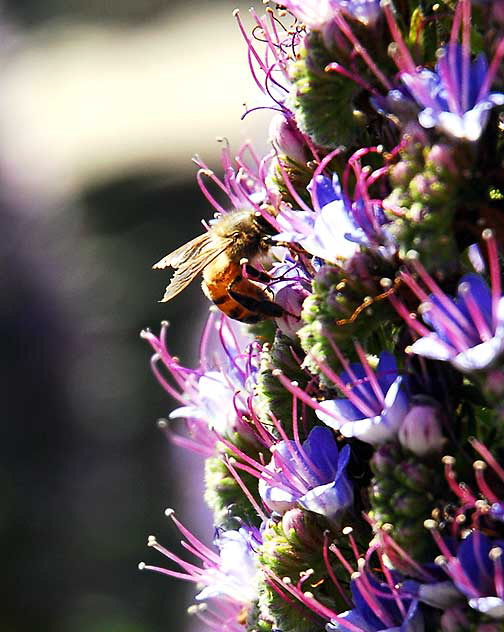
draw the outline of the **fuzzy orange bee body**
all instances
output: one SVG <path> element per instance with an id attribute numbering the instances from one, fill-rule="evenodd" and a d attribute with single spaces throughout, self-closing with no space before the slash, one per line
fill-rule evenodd
<path id="1" fill-rule="evenodd" d="M 242 263 L 245 258 L 249 263 L 247 270 L 253 278 L 263 282 L 269 280 L 266 274 L 256 270 L 251 265 L 268 251 L 271 227 L 261 215 L 252 210 L 234 210 L 215 221 L 206 233 L 197 237 L 166 256 L 153 266 L 155 269 L 174 268 L 175 273 L 165 292 L 162 302 L 170 300 L 185 288 L 199 273 L 203 273 L 202 287 L 205 294 L 218 308 L 231 318 L 247 323 L 254 323 L 267 318 L 280 317 L 283 313 L 282 308 L 272 301 L 268 290 L 250 278 L 245 278 L 242 273 Z"/>

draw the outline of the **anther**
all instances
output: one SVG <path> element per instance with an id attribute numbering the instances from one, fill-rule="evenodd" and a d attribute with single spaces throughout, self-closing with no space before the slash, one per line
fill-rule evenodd
<path id="1" fill-rule="evenodd" d="M 447 560 L 445 556 L 441 555 L 439 555 L 434 559 L 434 563 L 439 566 L 441 567 L 446 565 L 447 564 Z"/>
<path id="2" fill-rule="evenodd" d="M 405 257 L 404 257 L 406 261 L 417 261 L 421 258 L 417 250 L 412 249 L 406 252 Z"/>
<path id="3" fill-rule="evenodd" d="M 492 548 L 489 552 L 489 556 L 490 560 L 495 561 L 499 559 L 502 555 L 503 551 L 504 550 L 500 547 L 497 546 Z"/>

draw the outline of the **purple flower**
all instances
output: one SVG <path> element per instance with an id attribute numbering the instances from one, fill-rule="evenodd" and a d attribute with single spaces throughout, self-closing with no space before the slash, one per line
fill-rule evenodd
<path id="1" fill-rule="evenodd" d="M 169 509 L 164 513 L 171 518 L 185 539 L 181 542 L 183 547 L 200 560 L 200 565 L 189 562 L 161 546 L 153 535 L 149 537 L 148 544 L 180 567 L 181 571 L 139 563 L 139 569 L 157 571 L 162 574 L 193 582 L 200 587 L 200 591 L 196 596 L 196 600 L 205 604 L 203 609 L 195 605 L 190 610 L 195 614 L 200 616 L 209 627 L 218 631 L 240 632 L 243 628 L 239 621 L 243 614 L 256 600 L 258 595 L 256 577 L 257 572 L 255 551 L 257 545 L 262 543 L 257 529 L 244 527 L 239 529 L 221 532 L 214 542 L 218 552 L 207 547 L 182 524 L 175 518 L 173 510 Z"/>
<path id="2" fill-rule="evenodd" d="M 414 342 L 411 348 L 414 353 L 433 359 L 449 361 L 457 369 L 463 372 L 484 370 L 494 363 L 504 351 L 504 297 L 493 296 L 489 287 L 482 277 L 474 273 L 463 276 L 458 286 L 457 298 L 452 299 L 439 290 L 428 297 L 421 310 L 423 319 L 433 330 Z"/>
<path id="3" fill-rule="evenodd" d="M 284 314 L 280 317 L 275 319 L 278 326 L 282 332 L 293 338 L 302 325 L 301 316 L 302 307 L 305 299 L 311 292 L 311 277 L 301 263 L 295 262 L 288 255 L 282 263 L 274 264 L 270 270 L 271 282 L 268 286 L 269 290 L 273 292 L 274 302 L 279 305 L 284 309 Z"/>
<path id="4" fill-rule="evenodd" d="M 202 581 L 205 585 L 195 598 L 200 601 L 215 597 L 227 597 L 240 602 L 252 603 L 257 597 L 257 587 L 255 581 L 255 576 L 257 572 L 254 550 L 251 541 L 251 534 L 245 527 L 238 530 L 231 530 L 220 533 L 214 543 L 219 550 L 219 561 L 213 566 L 207 568 L 205 576 Z"/>
<path id="5" fill-rule="evenodd" d="M 502 582 L 503 572 L 503 566 L 502 557 L 504 541 L 500 540 L 494 540 L 476 529 L 468 535 L 459 545 L 456 554 L 447 558 L 443 564 L 443 568 L 460 592 L 466 596 L 469 606 L 493 619 L 504 620 L 504 587 Z"/>
<path id="6" fill-rule="evenodd" d="M 367 569 L 363 569 L 353 577 L 350 583 L 350 587 L 355 608 L 338 615 L 338 619 L 344 619 L 341 623 L 337 620 L 326 625 L 327 632 L 347 632 L 349 627 L 345 622 L 352 624 L 363 632 L 423 632 L 424 628 L 423 616 L 417 600 L 412 599 L 408 596 L 402 597 L 396 587 L 383 581 L 379 581 L 375 575 Z"/>
<path id="7" fill-rule="evenodd" d="M 175 436 L 173 441 L 207 456 L 213 454 L 216 438 L 214 431 L 225 437 L 237 431 L 250 437 L 250 431 L 242 417 L 251 413 L 251 398 L 255 385 L 259 362 L 260 345 L 241 334 L 236 324 L 223 316 L 217 316 L 212 313 L 207 321 L 200 347 L 200 367 L 193 369 L 183 366 L 178 359 L 170 354 L 166 342 L 168 324 L 164 322 L 159 338 L 149 331 L 142 332 L 142 336 L 150 343 L 154 351 L 151 363 L 154 373 L 167 393 L 182 404 L 170 413 L 169 419 L 185 418 L 193 443 L 187 440 L 180 441 Z"/>
<path id="8" fill-rule="evenodd" d="M 351 203 L 342 192 L 338 177 L 335 173 L 331 179 L 321 175 L 316 177 L 308 187 L 314 198 L 316 211 L 296 211 L 289 208 L 282 208 L 276 219 L 281 231 L 274 239 L 281 241 L 296 242 L 309 253 L 330 262 L 335 262 L 350 258 L 359 250 L 360 244 L 368 242 L 367 236 L 362 226 L 358 225 L 355 219 Z"/>
<path id="9" fill-rule="evenodd" d="M 263 500 L 270 509 L 282 513 L 298 505 L 308 510 L 325 516 L 331 520 L 337 520 L 344 510 L 353 503 L 353 488 L 346 472 L 346 468 L 350 455 L 350 448 L 347 444 L 339 451 L 332 431 L 323 427 L 316 427 L 311 430 L 307 439 L 301 444 L 292 440 L 284 440 L 271 447 L 272 457 L 270 463 L 263 471 L 259 483 L 259 492 Z"/>
<path id="10" fill-rule="evenodd" d="M 418 117 L 420 124 L 425 128 L 435 127 L 456 138 L 472 141 L 478 140 L 487 122 L 490 110 L 495 106 L 504 104 L 504 94 L 490 91 L 490 83 L 488 75 L 488 65 L 484 54 L 480 54 L 472 63 L 470 57 L 470 50 L 456 43 L 452 42 L 445 47 L 434 71 L 423 68 L 412 72 L 402 72 L 401 79 L 417 103 L 423 108 Z"/>
<path id="11" fill-rule="evenodd" d="M 339 431 L 344 437 L 355 437 L 370 444 L 378 445 L 394 437 L 409 409 L 409 401 L 405 388 L 405 377 L 398 375 L 396 362 L 394 356 L 387 352 L 382 352 L 375 374 L 368 365 L 352 364 L 340 375 L 336 385 L 347 397 L 324 401 L 319 404 L 324 410 L 316 409 L 316 416 L 329 426 Z"/>

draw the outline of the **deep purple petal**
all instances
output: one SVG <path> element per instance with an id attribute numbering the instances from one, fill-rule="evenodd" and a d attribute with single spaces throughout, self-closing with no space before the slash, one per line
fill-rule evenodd
<path id="1" fill-rule="evenodd" d="M 380 354 L 380 357 L 376 372 L 378 382 L 384 394 L 385 394 L 397 377 L 397 363 L 394 355 L 385 351 Z"/>
<path id="2" fill-rule="evenodd" d="M 493 566 L 489 557 L 489 553 L 493 545 L 492 541 L 485 535 L 478 531 L 474 531 L 465 539 L 461 543 L 457 552 L 457 557 L 460 562 L 465 573 L 475 587 L 478 593 L 485 595 L 495 594 L 495 589 L 493 579 Z M 465 592 L 463 585 L 458 584 L 455 577 L 453 578 L 461 591 Z"/>

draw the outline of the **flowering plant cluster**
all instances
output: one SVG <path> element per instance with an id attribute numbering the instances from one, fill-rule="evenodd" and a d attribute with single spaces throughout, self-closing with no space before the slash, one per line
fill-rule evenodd
<path id="1" fill-rule="evenodd" d="M 206 462 L 206 501 L 215 513 L 215 550 L 205 546 L 168 510 L 182 536 L 187 555 L 179 556 L 150 538 L 149 543 L 169 560 L 165 567 L 144 567 L 197 583 L 198 592 L 191 610 L 211 629 L 238 632 L 504 631 L 504 300 L 502 281 L 504 216 L 504 3 L 466 0 L 285 0 L 261 17 L 252 11 L 255 27 L 249 34 L 236 11 L 235 16 L 247 45 L 250 70 L 262 94 L 258 107 L 272 109 L 270 154 L 259 157 L 248 143 L 233 157 L 227 144 L 222 151 L 222 180 L 198 158 L 198 181 L 206 198 L 220 214 L 248 208 L 271 225 L 270 249 L 254 282 L 279 308 L 254 325 L 240 324 L 213 307 L 201 338 L 199 367 L 187 368 L 168 349 L 169 328 L 164 322 L 160 334 L 142 333 L 153 349 L 152 367 L 159 382 L 180 404 L 162 424 L 173 443 L 199 453 Z M 213 186 L 229 196 L 227 209 L 217 202 Z"/>

